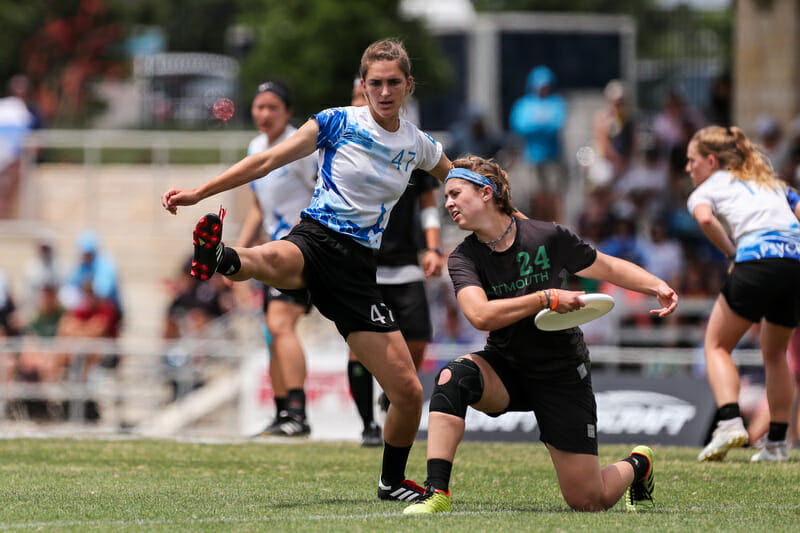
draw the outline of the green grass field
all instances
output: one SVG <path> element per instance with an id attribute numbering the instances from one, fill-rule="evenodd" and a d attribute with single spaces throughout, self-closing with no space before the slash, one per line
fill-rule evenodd
<path id="1" fill-rule="evenodd" d="M 572 513 L 561 497 L 549 458 L 542 444 L 506 444 L 464 443 L 459 450 L 452 483 L 453 513 L 424 517 L 402 516 L 403 503 L 377 501 L 376 492 L 381 453 L 379 449 L 363 449 L 354 443 L 282 442 L 257 442 L 206 444 L 154 440 L 0 439 L 0 530 L 88 531 L 468 531 L 740 531 L 796 531 L 800 525 L 800 463 L 795 450 L 788 464 L 749 464 L 750 450 L 733 450 L 725 462 L 698 464 L 696 448 L 656 447 L 656 510 L 644 513 L 626 513 L 623 503 L 604 513 Z M 424 478 L 424 442 L 413 448 L 407 475 L 421 482 Z M 602 446 L 600 460 L 604 465 L 626 455 L 630 447 Z"/>

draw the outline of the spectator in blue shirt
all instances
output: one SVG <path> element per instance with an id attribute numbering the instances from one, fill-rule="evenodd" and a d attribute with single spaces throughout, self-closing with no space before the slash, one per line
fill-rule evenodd
<path id="1" fill-rule="evenodd" d="M 534 68 L 530 73 L 527 80 L 527 93 L 516 101 L 511 109 L 510 120 L 511 130 L 523 140 L 524 146 L 523 152 L 525 161 L 529 170 L 529 180 L 525 183 L 520 183 L 515 191 L 518 205 L 528 205 L 535 190 L 539 201 L 537 207 L 551 209 L 551 213 L 535 213 L 536 218 L 560 218 L 560 197 L 566 189 L 565 172 L 562 157 L 561 135 L 567 118 L 567 105 L 563 97 L 554 92 L 556 77 L 548 67 L 542 65 Z"/>
<path id="2" fill-rule="evenodd" d="M 103 300 L 108 299 L 113 303 L 119 315 L 123 314 L 119 286 L 117 266 L 113 258 L 108 254 L 100 251 L 98 235 L 92 230 L 84 230 L 78 237 L 76 243 L 80 258 L 79 262 L 68 276 L 63 297 L 65 303 L 68 308 L 74 307 L 81 299 L 82 288 L 87 281 L 91 281 L 93 294 Z"/>

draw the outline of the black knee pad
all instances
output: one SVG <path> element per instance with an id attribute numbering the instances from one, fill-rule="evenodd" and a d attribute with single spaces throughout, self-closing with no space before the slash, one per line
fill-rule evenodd
<path id="1" fill-rule="evenodd" d="M 457 358 L 446 365 L 436 377 L 434 389 L 430 401 L 430 411 L 451 414 L 465 419 L 467 407 L 476 402 L 481 398 L 484 386 L 483 379 L 478 366 L 471 360 L 464 358 Z M 441 372 L 446 369 L 450 370 L 452 378 L 442 385 L 438 384 Z"/>

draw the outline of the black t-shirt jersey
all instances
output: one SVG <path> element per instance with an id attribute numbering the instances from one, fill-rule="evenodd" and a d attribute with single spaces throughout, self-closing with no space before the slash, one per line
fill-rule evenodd
<path id="1" fill-rule="evenodd" d="M 562 288 L 567 273 L 574 273 L 590 266 L 596 259 L 596 250 L 564 226 L 554 223 L 528 219 L 516 219 L 516 239 L 509 249 L 502 252 L 494 252 L 478 241 L 474 234 L 468 236 L 449 257 L 448 268 L 456 293 L 466 286 L 479 286 L 484 290 L 489 300 L 518 297 L 548 288 Z M 517 367 L 532 375 L 550 374 L 564 370 L 574 370 L 577 365 L 588 359 L 588 351 L 579 328 L 551 332 L 539 330 L 534 324 L 534 314 L 504 328 L 490 331 L 486 347 L 498 350 Z"/>
<path id="2" fill-rule="evenodd" d="M 379 253 L 377 257 L 377 264 L 383 266 L 401 266 L 418 264 L 418 252 L 425 247 L 424 236 L 419 214 L 419 197 L 421 193 L 436 189 L 440 184 L 439 180 L 421 169 L 416 169 L 412 174 L 412 180 L 391 212 L 389 221 L 382 237 L 382 241 Z"/>

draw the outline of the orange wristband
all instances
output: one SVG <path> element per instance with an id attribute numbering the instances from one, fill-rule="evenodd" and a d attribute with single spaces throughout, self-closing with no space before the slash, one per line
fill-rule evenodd
<path id="1" fill-rule="evenodd" d="M 559 300 L 557 289 L 551 289 L 550 288 L 552 297 L 551 300 L 552 303 L 550 309 L 552 310 L 556 310 Z"/>

